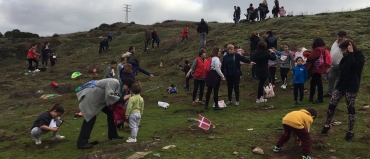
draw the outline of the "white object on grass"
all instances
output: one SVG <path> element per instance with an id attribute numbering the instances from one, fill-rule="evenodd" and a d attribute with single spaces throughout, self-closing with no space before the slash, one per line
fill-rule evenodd
<path id="1" fill-rule="evenodd" d="M 222 108 L 226 107 L 226 105 L 224 101 L 225 100 L 220 100 L 219 102 L 218 100 L 218 104 L 220 108 Z M 215 104 L 212 106 L 215 107 Z"/>
<path id="2" fill-rule="evenodd" d="M 275 96 L 272 85 L 270 82 L 269 85 L 265 87 L 264 88 L 265 94 L 266 92 L 266 98 L 271 98 Z"/>
<path id="3" fill-rule="evenodd" d="M 170 106 L 168 103 L 164 102 L 158 101 L 158 106 L 166 109 Z"/>

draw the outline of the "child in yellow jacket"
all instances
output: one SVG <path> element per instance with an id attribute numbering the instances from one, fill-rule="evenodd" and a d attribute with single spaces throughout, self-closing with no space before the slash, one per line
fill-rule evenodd
<path id="1" fill-rule="evenodd" d="M 282 122 L 284 130 L 283 134 L 280 137 L 276 145 L 273 149 L 274 152 L 278 152 L 282 151 L 283 144 L 284 144 L 288 141 L 290 137 L 292 132 L 296 135 L 301 143 L 302 149 L 303 159 L 311 159 L 313 158 L 309 155 L 311 147 L 311 138 L 309 133 L 310 127 L 313 122 L 314 119 L 316 119 L 317 114 L 316 110 L 312 108 L 307 108 L 309 109 L 302 109 L 298 111 L 294 111 L 289 113 L 283 118 Z"/>
<path id="2" fill-rule="evenodd" d="M 141 84 L 139 83 L 135 83 L 131 85 L 131 93 L 134 95 L 130 97 L 127 107 L 126 114 L 125 114 L 129 119 L 129 123 L 131 130 L 131 135 L 126 142 L 131 143 L 135 142 L 138 140 L 136 139 L 139 128 L 139 126 L 144 107 L 144 101 L 142 97 L 140 96 L 141 88 Z"/>

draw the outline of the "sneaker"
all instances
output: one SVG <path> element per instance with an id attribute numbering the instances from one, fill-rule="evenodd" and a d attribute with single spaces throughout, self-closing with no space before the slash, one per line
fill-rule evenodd
<path id="1" fill-rule="evenodd" d="M 66 138 L 64 137 L 66 136 L 62 136 L 58 134 L 58 135 L 53 136 L 52 135 L 51 140 L 58 140 Z"/>
<path id="2" fill-rule="evenodd" d="M 322 135 L 327 135 L 327 134 L 330 129 L 330 125 L 327 127 L 324 126 L 321 132 Z"/>
<path id="3" fill-rule="evenodd" d="M 312 103 L 312 104 L 316 104 L 323 103 L 323 101 L 321 100 L 317 100 L 313 102 Z"/>
<path id="4" fill-rule="evenodd" d="M 345 140 L 348 141 L 350 140 L 354 137 L 354 133 L 352 132 L 347 132 L 345 136 Z"/>
<path id="5" fill-rule="evenodd" d="M 137 140 L 130 137 L 128 140 L 125 141 L 128 143 L 136 143 L 137 141 Z"/>
<path id="6" fill-rule="evenodd" d="M 298 104 L 297 100 L 296 102 L 295 100 L 292 105 L 294 107 Z"/>
<path id="7" fill-rule="evenodd" d="M 224 104 L 228 105 L 232 104 L 232 101 L 229 101 Z"/>
<path id="8" fill-rule="evenodd" d="M 281 147 L 280 147 L 274 146 L 273 151 L 274 152 L 280 152 L 284 149 Z"/>
<path id="9" fill-rule="evenodd" d="M 262 96 L 260 99 L 256 99 L 256 103 L 262 103 L 267 102 L 267 99 L 264 99 Z"/>
<path id="10" fill-rule="evenodd" d="M 196 106 L 197 102 L 195 101 L 193 101 L 192 104 L 192 106 Z"/>
<path id="11" fill-rule="evenodd" d="M 206 104 L 202 101 L 199 101 L 198 104 L 200 105 L 204 105 Z"/>
<path id="12" fill-rule="evenodd" d="M 35 72 L 40 72 L 40 70 L 38 69 L 36 69 Z"/>
<path id="13" fill-rule="evenodd" d="M 302 156 L 302 159 L 313 159 L 313 157 L 306 155 L 308 156 Z"/>
<path id="14" fill-rule="evenodd" d="M 28 70 L 28 72 L 33 72 L 30 70 Z"/>
<path id="15" fill-rule="evenodd" d="M 42 143 L 41 138 L 40 136 L 39 138 L 37 138 L 35 139 L 35 143 L 36 145 L 40 145 Z"/>
<path id="16" fill-rule="evenodd" d="M 281 85 L 282 89 L 286 89 L 286 85 L 282 85 L 282 87 Z"/>
<path id="17" fill-rule="evenodd" d="M 239 106 L 240 104 L 237 100 L 235 103 L 235 106 Z"/>

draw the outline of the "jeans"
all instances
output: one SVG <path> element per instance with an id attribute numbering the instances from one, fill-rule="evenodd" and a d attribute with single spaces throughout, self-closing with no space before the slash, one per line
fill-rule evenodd
<path id="1" fill-rule="evenodd" d="M 267 79 L 268 78 L 259 78 L 259 82 L 258 89 L 257 98 L 255 99 L 260 99 L 263 95 L 264 88 L 264 84 Z"/>
<path id="2" fill-rule="evenodd" d="M 192 98 L 194 102 L 195 100 L 198 89 L 199 88 L 200 88 L 199 99 L 199 101 L 202 101 L 203 95 L 204 94 L 205 80 L 195 79 L 194 78 L 194 83 L 193 98 Z"/>
<path id="3" fill-rule="evenodd" d="M 30 70 L 32 67 L 32 62 L 35 62 L 36 64 L 35 70 L 36 69 L 38 69 L 38 65 L 39 63 L 37 59 L 35 58 L 30 58 L 29 60 L 28 58 L 29 65 L 28 69 Z"/>
<path id="4" fill-rule="evenodd" d="M 328 87 L 326 93 L 331 95 L 333 90 L 334 90 L 335 85 L 337 78 L 338 80 L 339 74 L 339 68 L 337 67 L 331 67 L 329 72 L 328 75 L 329 73 L 328 83 Z"/>
<path id="5" fill-rule="evenodd" d="M 140 123 L 141 119 L 141 114 L 139 113 L 133 113 L 129 115 L 129 124 L 131 131 L 131 137 L 132 139 L 136 139 L 139 128 Z"/>
<path id="6" fill-rule="evenodd" d="M 300 99 L 301 103 L 303 101 L 304 91 L 304 84 L 302 83 L 296 83 L 298 84 L 294 84 L 294 101 L 297 101 L 298 96 L 298 92 L 299 90 Z"/>
<path id="7" fill-rule="evenodd" d="M 276 69 L 278 68 L 274 67 L 269 67 L 270 75 L 269 79 L 269 83 L 272 83 L 270 84 L 275 85 L 275 79 Z"/>
<path id="8" fill-rule="evenodd" d="M 265 15 L 264 11 L 260 11 L 260 21 L 264 20 L 265 19 Z"/>
<path id="9" fill-rule="evenodd" d="M 31 131 L 31 135 L 36 138 L 38 139 L 42 136 L 40 135 L 43 135 L 49 132 L 50 131 L 44 130 L 43 130 L 39 127 L 34 127 Z M 63 120 L 56 120 L 56 124 L 58 128 L 61 124 L 63 122 L 61 121 Z M 58 131 L 54 132 L 53 131 L 53 136 L 54 136 L 58 135 Z"/>
<path id="10" fill-rule="evenodd" d="M 322 74 L 316 73 L 312 75 L 310 83 L 310 99 L 314 99 L 313 98 L 315 94 L 316 88 L 317 85 L 318 89 L 318 97 L 317 99 L 321 101 L 323 101 L 323 86 L 321 76 L 321 75 Z"/>
<path id="11" fill-rule="evenodd" d="M 276 146 L 281 147 L 283 147 L 284 144 L 289 141 L 290 137 L 292 132 L 300 139 L 302 148 L 302 155 L 306 156 L 309 155 L 311 147 L 311 138 L 309 133 L 306 128 L 301 129 L 297 129 L 285 124 L 283 124 L 284 131 L 283 133 L 276 144 Z"/>
<path id="12" fill-rule="evenodd" d="M 232 99 L 232 92 L 234 88 L 236 99 L 236 101 L 239 102 L 239 92 L 240 94 L 239 90 L 240 76 L 226 76 L 228 91 L 228 101 L 231 101 Z"/>
<path id="13" fill-rule="evenodd" d="M 205 108 L 208 108 L 208 106 L 210 98 L 212 92 L 212 88 L 214 91 L 214 98 L 213 98 L 214 100 L 215 108 L 219 107 L 218 102 L 218 93 L 220 85 L 221 80 L 219 80 L 216 85 L 215 87 L 207 87 L 206 97 L 206 101 Z"/>
<path id="14" fill-rule="evenodd" d="M 234 21 L 235 21 L 235 24 L 239 24 L 240 18 L 241 17 L 236 17 Z"/>
<path id="15" fill-rule="evenodd" d="M 280 71 L 281 79 L 284 85 L 285 84 L 286 86 L 287 82 L 287 76 L 289 72 L 290 68 L 280 68 Z"/>
<path id="16" fill-rule="evenodd" d="M 206 46 L 206 41 L 207 33 L 200 33 L 200 46 L 201 48 L 205 48 Z"/>

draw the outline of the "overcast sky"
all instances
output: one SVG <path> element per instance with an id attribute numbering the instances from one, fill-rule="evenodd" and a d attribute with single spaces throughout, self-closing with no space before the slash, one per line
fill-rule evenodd
<path id="1" fill-rule="evenodd" d="M 241 6 L 242 14 L 246 13 L 246 10 L 250 3 L 257 5 L 263 0 L 0 0 L 0 32 L 4 33 L 13 29 L 19 29 L 22 31 L 36 33 L 42 36 L 49 36 L 55 33 L 61 34 L 82 31 L 87 31 L 98 26 L 103 23 L 111 24 L 117 22 L 125 22 L 124 4 L 131 4 L 131 9 L 129 16 L 129 22 L 134 21 L 138 24 L 152 24 L 170 19 L 192 21 L 199 21 L 202 17 L 207 21 L 232 22 L 233 5 Z M 307 12 L 308 14 L 325 12 L 330 11 L 338 11 L 364 8 L 370 6 L 370 0 L 280 0 L 280 6 L 284 6 L 287 12 L 293 11 L 295 15 L 302 12 Z M 274 5 L 273 0 L 267 0 L 270 12 Z"/>

